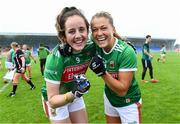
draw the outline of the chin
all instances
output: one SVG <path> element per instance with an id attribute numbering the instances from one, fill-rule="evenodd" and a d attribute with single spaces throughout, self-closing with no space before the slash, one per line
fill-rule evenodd
<path id="1" fill-rule="evenodd" d="M 101 48 L 104 48 L 108 45 L 104 44 L 99 44 L 97 45 Z"/>
<path id="2" fill-rule="evenodd" d="M 85 46 L 80 46 L 78 47 L 77 47 L 72 48 L 76 51 L 81 51 L 84 47 Z"/>

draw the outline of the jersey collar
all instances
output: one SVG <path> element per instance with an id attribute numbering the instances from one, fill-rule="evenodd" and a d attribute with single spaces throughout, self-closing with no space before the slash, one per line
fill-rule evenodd
<path id="1" fill-rule="evenodd" d="M 104 54 L 110 54 L 111 53 L 118 42 L 118 40 L 119 39 L 115 38 L 115 42 L 113 46 L 109 52 L 106 52 L 103 48 L 102 50 Z"/>

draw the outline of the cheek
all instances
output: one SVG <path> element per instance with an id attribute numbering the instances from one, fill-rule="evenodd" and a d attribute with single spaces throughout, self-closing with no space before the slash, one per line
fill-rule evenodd
<path id="1" fill-rule="evenodd" d="M 72 42 L 73 38 L 72 35 L 66 35 L 65 41 L 68 43 Z"/>
<path id="2" fill-rule="evenodd" d="M 86 33 L 83 33 L 83 37 L 87 39 L 88 37 L 88 32 L 84 32 Z"/>
<path id="3" fill-rule="evenodd" d="M 84 33 L 83 36 L 83 40 L 86 42 L 88 39 L 88 33 Z"/>
<path id="4" fill-rule="evenodd" d="M 92 37 L 95 41 L 96 40 L 97 34 L 95 31 L 93 34 L 92 32 Z"/>

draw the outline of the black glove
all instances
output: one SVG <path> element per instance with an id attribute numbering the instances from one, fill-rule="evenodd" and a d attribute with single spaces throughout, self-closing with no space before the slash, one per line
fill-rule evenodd
<path id="1" fill-rule="evenodd" d="M 135 52 L 136 53 L 137 53 L 136 50 L 135 46 L 129 41 L 125 42 L 130 46 L 132 47 Z"/>
<path id="2" fill-rule="evenodd" d="M 96 56 L 95 55 L 91 61 L 90 66 L 89 66 L 91 70 L 97 74 L 99 76 L 101 76 L 105 74 L 106 72 L 105 65 L 104 67 L 103 58 L 102 60 L 101 56 L 97 55 Z"/>
<path id="3" fill-rule="evenodd" d="M 66 45 L 61 45 L 59 46 L 59 50 L 60 54 L 64 56 L 68 56 L 72 55 L 72 51 L 73 51 L 71 46 L 68 44 L 64 44 Z"/>
<path id="4" fill-rule="evenodd" d="M 74 75 L 74 88 L 72 92 L 73 93 L 75 98 L 79 97 L 80 98 L 83 94 L 87 93 L 90 87 L 90 83 L 86 78 L 84 74 L 80 74 L 78 75 Z"/>

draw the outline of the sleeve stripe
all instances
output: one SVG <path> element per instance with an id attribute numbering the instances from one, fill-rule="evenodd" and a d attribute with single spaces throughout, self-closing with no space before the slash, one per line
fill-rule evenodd
<path id="1" fill-rule="evenodd" d="M 122 69 L 124 68 L 118 70 L 122 72 L 123 71 L 137 71 L 137 68 L 129 68 L 125 69 L 127 68 Z"/>
<path id="2" fill-rule="evenodd" d="M 56 81 L 45 78 L 44 78 L 46 82 L 54 84 L 60 84 L 60 81 Z"/>

